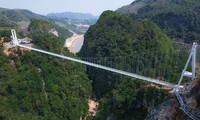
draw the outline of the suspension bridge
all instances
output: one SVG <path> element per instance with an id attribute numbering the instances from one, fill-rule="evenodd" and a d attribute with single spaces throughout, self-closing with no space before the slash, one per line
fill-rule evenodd
<path id="1" fill-rule="evenodd" d="M 178 100 L 180 104 L 180 109 L 192 119 L 194 120 L 198 120 L 198 118 L 197 118 L 188 111 L 182 97 L 181 96 L 179 92 L 179 89 L 184 87 L 181 84 L 183 77 L 187 77 L 192 79 L 193 80 L 195 79 L 196 55 L 196 50 L 197 44 L 195 43 L 193 43 L 192 48 L 190 52 L 190 54 L 183 70 L 181 74 L 181 76 L 177 84 L 171 83 L 164 81 L 148 77 L 144 76 L 134 73 L 128 72 L 110 67 L 105 66 L 98 64 L 82 60 L 66 56 L 47 51 L 26 46 L 27 45 L 20 44 L 19 39 L 18 41 L 16 33 L 14 29 L 11 30 L 12 36 L 12 47 L 16 47 L 16 46 L 24 48 L 35 51 L 53 56 L 60 58 L 65 59 L 79 63 L 97 68 L 98 68 L 116 73 L 131 77 L 136 78 L 141 80 L 146 81 L 160 85 L 165 86 L 167 86 L 173 89 Z M 190 62 L 191 60 L 192 66 L 192 72 L 186 71 Z"/>

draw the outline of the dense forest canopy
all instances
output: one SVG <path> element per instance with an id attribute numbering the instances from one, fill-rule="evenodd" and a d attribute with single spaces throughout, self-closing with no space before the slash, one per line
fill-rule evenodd
<path id="1" fill-rule="evenodd" d="M 172 52 L 174 57 L 178 55 L 175 48 L 173 47 L 172 42 L 162 31 L 158 26 L 149 20 L 146 19 L 137 21 L 132 19 L 125 15 L 110 11 L 106 11 L 101 15 L 99 19 L 95 25 L 91 26 L 85 35 L 85 39 L 84 44 L 78 56 L 85 57 L 112 57 L 123 56 L 126 58 L 120 60 L 116 59 L 112 61 L 113 65 L 112 67 L 139 74 L 145 75 L 156 78 L 161 78 L 162 80 L 173 81 L 173 77 L 170 77 L 170 75 L 175 75 L 174 79 L 178 79 L 180 73 L 175 73 L 172 71 L 175 67 L 182 68 L 184 64 L 177 66 L 174 64 L 169 64 L 169 60 L 171 60 L 174 58 L 169 58 Z M 167 95 L 165 91 L 161 89 L 157 89 L 153 87 L 147 87 L 148 83 L 138 80 L 109 72 L 90 67 L 87 67 L 87 72 L 91 80 L 93 80 L 92 84 L 93 90 L 93 97 L 101 100 L 100 101 L 101 108 L 98 115 L 97 115 L 96 119 L 106 119 L 106 117 L 111 116 L 121 120 L 130 119 L 144 119 L 147 112 L 148 107 L 153 107 L 157 105 L 164 100 L 164 96 Z M 157 74 L 159 72 L 164 72 L 165 69 L 167 69 L 167 75 Z M 154 55 L 152 60 L 151 57 L 152 53 Z M 161 56 L 165 59 L 160 59 Z M 182 56 L 184 60 L 185 56 Z"/>
<path id="2" fill-rule="evenodd" d="M 199 28 L 200 22 L 200 4 L 199 0 L 138 0 L 129 5 L 118 10 L 120 12 L 128 14 L 134 19 L 142 19 L 147 18 L 152 20 L 153 21 L 161 27 L 172 39 L 179 40 L 189 43 L 195 42 L 193 41 L 199 42 L 200 36 L 200 26 Z"/>
<path id="3" fill-rule="evenodd" d="M 91 95 L 91 90 L 90 81 L 87 76 L 85 72 L 85 66 L 58 58 L 34 52 L 34 51 L 23 50 L 19 48 L 13 48 L 9 49 L 10 53 L 7 57 L 3 52 L 3 47 L 1 42 L 0 49 L 0 105 L 1 103 L 0 111 L 0 119 L 59 119 L 76 120 L 82 117 L 86 116 L 88 109 L 88 100 Z M 47 32 L 40 32 L 45 29 L 35 28 L 37 24 L 31 23 L 30 27 L 33 32 L 29 35 L 34 41 L 34 47 L 36 47 L 50 51 L 63 54 L 75 57 L 68 50 L 64 49 L 61 51 L 63 45 L 62 40 L 54 35 Z M 52 27 L 53 26 L 46 21 L 40 21 L 39 25 L 48 25 L 44 28 Z M 0 35 L 3 37 L 8 34 L 7 31 L 0 31 Z M 35 22 L 39 22 L 36 19 Z M 40 30 L 33 30 L 38 29 Z"/>
<path id="4" fill-rule="evenodd" d="M 29 32 L 33 34 L 36 33 L 41 33 L 39 34 L 46 33 L 44 34 L 48 33 L 53 30 L 53 31 L 57 31 L 58 32 L 58 36 L 62 41 L 59 42 L 63 42 L 63 45 L 65 40 L 67 37 L 73 36 L 71 35 L 73 34 L 63 27 L 57 25 L 47 20 L 37 19 L 34 18 L 33 20 L 32 18 L 28 28 Z"/>
<path id="5" fill-rule="evenodd" d="M 103 62 L 110 67 L 146 76 L 171 82 L 177 81 L 184 66 L 187 58 L 186 54 L 177 50 L 169 37 L 187 42 L 197 41 L 199 38 L 199 2 L 195 0 L 137 0 L 128 7 L 125 13 L 129 16 L 124 14 L 111 11 L 105 11 L 100 17 L 96 24 L 91 26 L 85 35 L 84 44 L 78 56 L 73 55 L 67 50 L 63 48 L 64 40 L 68 37 L 72 35 L 69 31 L 42 17 L 25 10 L 12 10 L 0 9 L 0 98 L 0 119 L 59 119 L 76 120 L 87 116 L 88 106 L 88 100 L 91 96 L 95 99 L 100 102 L 100 108 L 95 117 L 88 117 L 88 119 L 95 119 L 100 120 L 108 118 L 115 118 L 120 120 L 139 119 L 145 119 L 147 113 L 168 98 L 167 91 L 162 89 L 159 85 L 152 84 L 137 79 L 124 76 L 103 70 L 95 68 L 72 62 L 35 52 L 18 48 L 12 48 L 7 51 L 11 54 L 6 56 L 2 41 L 6 42 L 10 41 L 10 28 L 19 28 L 16 23 L 22 20 L 30 22 L 27 33 L 29 37 L 33 39 L 33 47 L 77 58 L 99 58 L 99 63 Z M 50 32 L 51 30 L 58 31 L 58 36 Z M 18 36 L 25 37 L 22 32 L 18 32 Z M 131 7 L 131 5 L 137 6 L 137 9 Z M 137 10 L 132 13 L 128 10 Z M 179 63 L 176 59 L 180 59 Z"/>

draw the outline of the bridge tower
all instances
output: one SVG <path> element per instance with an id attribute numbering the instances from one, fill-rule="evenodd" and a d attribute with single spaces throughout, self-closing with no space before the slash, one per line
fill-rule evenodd
<path id="1" fill-rule="evenodd" d="M 18 41 L 15 29 L 11 29 L 12 37 L 13 40 L 12 41 L 14 46 L 19 44 L 19 41 Z"/>
<path id="2" fill-rule="evenodd" d="M 187 77 L 191 78 L 193 81 L 195 79 L 195 75 L 196 61 L 196 50 L 197 44 L 195 43 L 193 43 L 192 49 L 189 56 L 185 66 L 182 72 L 180 79 L 178 83 L 178 87 L 179 87 L 181 83 L 184 76 Z M 190 72 L 186 71 L 191 60 L 192 62 L 192 72 Z"/>

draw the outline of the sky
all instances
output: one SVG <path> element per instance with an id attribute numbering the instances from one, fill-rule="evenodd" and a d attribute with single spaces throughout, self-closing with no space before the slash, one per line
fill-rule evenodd
<path id="1" fill-rule="evenodd" d="M 127 5 L 133 2 L 135 0 L 0 0 L 0 7 L 14 9 L 26 9 L 39 14 L 44 15 L 49 14 L 47 13 L 68 12 L 75 12 L 90 13 L 96 16 L 99 16 L 103 11 L 108 10 L 115 10 L 125 5 Z"/>

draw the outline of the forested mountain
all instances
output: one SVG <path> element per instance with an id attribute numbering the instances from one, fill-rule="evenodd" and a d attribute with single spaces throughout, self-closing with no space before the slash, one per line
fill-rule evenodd
<path id="1" fill-rule="evenodd" d="M 12 26 L 16 25 L 17 22 L 25 21 L 25 22 L 29 21 L 33 18 L 41 19 L 45 19 L 45 17 L 41 15 L 39 15 L 30 11 L 26 10 L 18 9 L 10 9 L 0 8 L 0 25 L 3 26 Z"/>
<path id="2" fill-rule="evenodd" d="M 29 25 L 28 30 L 32 33 L 42 33 L 46 32 L 46 33 L 52 29 L 53 29 L 54 25 L 53 27 L 53 23 L 46 20 L 35 19 L 31 19 L 31 21 Z"/>
<path id="3" fill-rule="evenodd" d="M 156 78 L 165 79 L 172 82 L 174 79 L 178 79 L 179 73 L 178 74 L 172 71 L 175 68 L 182 68 L 184 64 L 179 63 L 179 66 L 169 64 L 169 60 L 173 60 L 170 58 L 170 54 L 174 52 L 173 56 L 177 56 L 176 51 L 172 45 L 172 41 L 166 36 L 158 26 L 149 20 L 146 19 L 142 20 L 133 20 L 125 15 L 110 11 L 105 11 L 100 17 L 96 24 L 91 26 L 85 35 L 85 38 L 83 46 L 78 56 L 84 57 L 113 58 L 115 59 L 111 61 L 105 61 L 109 64 L 113 64 L 112 68 L 117 68 L 123 70 Z M 109 116 L 120 120 L 141 119 L 145 119 L 147 110 L 159 104 L 164 100 L 164 96 L 166 95 L 166 91 L 152 87 L 148 87 L 148 83 L 138 80 L 138 81 L 133 78 L 123 76 L 102 70 L 93 68 L 91 67 L 87 67 L 87 72 L 91 80 L 93 80 L 92 84 L 93 90 L 93 97 L 99 99 L 101 107 L 96 119 L 105 119 Z M 165 69 L 167 69 L 167 75 L 157 73 L 164 73 Z M 169 76 L 171 75 L 175 75 L 175 77 Z M 181 58 L 184 59 L 184 56 Z"/>
<path id="4" fill-rule="evenodd" d="M 190 43 L 195 41 L 199 42 L 200 36 L 200 13 L 200 4 L 199 0 L 136 0 L 131 4 L 123 7 L 117 10 L 117 11 L 122 13 L 129 14 L 134 19 L 142 19 L 146 18 L 150 19 L 161 27 L 171 38 L 177 40 L 181 40 Z"/>
<path id="5" fill-rule="evenodd" d="M 64 40 L 68 37 L 72 35 L 66 28 L 71 28 L 80 22 L 77 19 L 72 26 L 66 26 L 73 20 L 60 18 L 60 16 L 47 19 L 42 16 L 38 15 L 26 10 L 11 10 L 0 8 L 0 119 L 54 119 L 77 120 L 81 118 L 87 117 L 87 119 L 102 120 L 108 119 L 127 120 L 144 120 L 147 114 L 164 101 L 172 97 L 166 90 L 167 88 L 147 82 L 92 67 L 87 66 L 69 61 L 20 48 L 19 47 L 7 49 L 2 44 L 9 41 L 11 35 L 10 28 L 18 28 L 20 22 L 24 21 L 28 22 L 26 35 L 24 31 L 17 32 L 17 36 L 24 37 L 28 36 L 34 40 L 32 46 L 38 48 L 56 53 L 79 58 L 91 59 L 98 64 L 102 63 L 106 66 L 153 78 L 167 81 L 171 83 L 178 80 L 188 56 L 183 52 L 176 49 L 171 40 L 167 35 L 174 39 L 189 42 L 196 41 L 199 37 L 199 13 L 199 4 L 197 0 L 137 0 L 130 5 L 124 7 L 117 12 L 109 11 L 105 11 L 100 17 L 96 24 L 90 26 L 84 37 L 84 44 L 78 56 L 73 55 L 67 50 L 63 48 Z M 88 101 L 91 97 L 100 103 L 99 109 L 94 117 L 87 116 L 88 109 Z M 193 91 L 194 93 L 198 90 L 199 84 Z M 90 22 L 86 20 L 80 23 L 85 23 Z M 51 34 L 58 31 L 58 35 Z M 175 110 L 179 109 L 176 104 Z M 196 101 L 199 107 L 200 102 Z M 199 94 L 196 99 L 200 99 Z M 178 116 L 176 111 L 174 116 Z M 79 18 L 84 17 L 80 14 Z M 171 118 L 176 120 L 176 117 Z"/>
<path id="6" fill-rule="evenodd" d="M 6 37 L 9 39 L 11 33 L 6 31 L 0 31 L 1 40 L 0 41 L 0 108 L 0 119 L 16 119 L 20 120 L 25 119 L 56 119 L 77 120 L 87 115 L 88 107 L 88 100 L 91 95 L 91 88 L 90 81 L 87 76 L 85 72 L 85 66 L 76 63 L 51 56 L 23 49 L 17 48 L 12 48 L 7 50 L 3 46 L 2 39 Z M 46 30 L 54 26 L 47 21 L 39 20 L 34 19 L 29 26 L 31 32 L 28 36 L 34 40 L 34 47 L 40 48 L 45 50 L 62 54 L 75 57 L 67 50 L 62 48 L 63 46 L 63 40 L 56 36 L 45 31 Z M 41 26 L 37 28 L 38 22 Z"/>
<path id="7" fill-rule="evenodd" d="M 61 30 L 58 32 L 60 32 L 64 33 L 65 29 L 68 33 L 66 35 L 70 34 L 69 33 L 68 29 L 72 30 L 78 33 L 83 34 L 86 32 L 90 24 L 95 24 L 98 18 L 97 16 L 94 16 L 88 13 L 74 13 L 70 12 L 60 13 L 53 13 L 46 15 L 48 16 L 43 16 L 32 12 L 28 10 L 18 9 L 12 9 L 0 8 L 0 30 L 13 28 L 18 29 L 23 32 L 27 34 L 28 34 L 27 30 L 28 26 L 32 19 L 44 20 L 45 21 L 52 22 L 55 28 Z M 66 36 L 63 36 L 63 39 L 66 39 Z M 36 27 L 40 27 L 39 25 Z"/>
<path id="8" fill-rule="evenodd" d="M 85 20 L 92 19 L 98 19 L 98 17 L 96 16 L 91 15 L 93 14 L 87 13 L 82 13 L 68 12 L 62 12 L 60 13 L 51 13 L 47 14 L 47 17 L 61 18 L 76 19 L 87 19 Z"/>
<path id="9" fill-rule="evenodd" d="M 40 33 L 40 34 L 45 33 L 49 33 L 56 32 L 58 36 L 62 41 L 63 45 L 64 43 L 66 38 L 67 38 L 73 35 L 72 34 L 68 29 L 67 29 L 63 27 L 59 26 L 58 25 L 51 22 L 47 20 L 39 19 L 31 19 L 31 21 L 29 25 L 28 29 L 31 34 Z"/>

